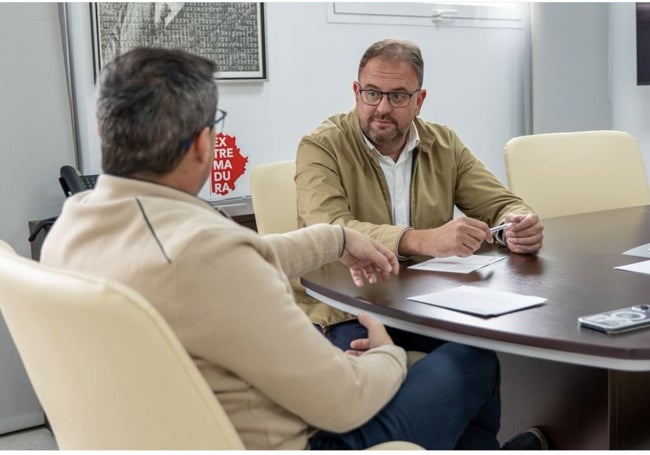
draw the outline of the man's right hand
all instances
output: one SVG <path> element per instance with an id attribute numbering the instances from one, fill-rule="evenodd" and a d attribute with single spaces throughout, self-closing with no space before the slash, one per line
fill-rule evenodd
<path id="1" fill-rule="evenodd" d="M 358 316 L 359 321 L 368 331 L 368 338 L 358 339 L 354 340 L 350 343 L 351 349 L 347 350 L 346 354 L 359 356 L 369 349 L 380 346 L 387 345 L 394 345 L 383 324 L 373 317 L 367 314 L 363 313 Z"/>
<path id="2" fill-rule="evenodd" d="M 399 254 L 403 256 L 416 256 L 420 255 L 436 257 L 447 257 L 451 256 L 468 257 L 478 250 L 484 241 L 493 243 L 493 237 L 488 225 L 482 221 L 466 217 L 459 217 L 439 227 L 431 229 L 409 230 L 403 234 L 399 247 Z"/>
<path id="3" fill-rule="evenodd" d="M 351 228 L 342 227 L 345 238 L 345 247 L 340 259 L 342 263 L 348 267 L 355 285 L 360 287 L 364 286 L 366 281 L 371 284 L 377 283 L 377 274 L 384 280 L 388 280 L 391 275 L 397 275 L 399 272 L 399 264 L 396 255 L 378 242 Z"/>

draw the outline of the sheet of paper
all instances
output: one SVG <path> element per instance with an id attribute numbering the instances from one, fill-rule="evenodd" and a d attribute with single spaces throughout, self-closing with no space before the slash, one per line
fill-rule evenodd
<path id="1" fill-rule="evenodd" d="M 444 258 L 434 258 L 409 267 L 411 269 L 431 271 L 437 271 L 459 273 L 470 273 L 476 270 L 499 261 L 505 259 L 505 256 L 474 255 L 464 258 L 455 256 Z"/>
<path id="2" fill-rule="evenodd" d="M 626 255 L 650 258 L 650 243 L 646 243 L 648 244 L 641 245 L 637 247 L 630 249 L 622 253 L 622 254 Z"/>
<path id="3" fill-rule="evenodd" d="M 645 260 L 647 261 L 643 261 L 622 266 L 613 267 L 616 269 L 635 272 L 639 273 L 650 274 L 650 260 Z"/>
<path id="4" fill-rule="evenodd" d="M 543 304 L 548 300 L 545 298 L 483 288 L 462 285 L 457 287 L 446 290 L 407 298 L 411 300 L 458 311 L 487 317 L 500 315 Z"/>

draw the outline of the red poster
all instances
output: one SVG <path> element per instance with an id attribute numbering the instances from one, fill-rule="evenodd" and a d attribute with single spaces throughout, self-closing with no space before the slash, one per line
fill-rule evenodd
<path id="1" fill-rule="evenodd" d="M 213 166 L 210 176 L 210 189 L 211 193 L 221 195 L 226 195 L 235 189 L 235 182 L 245 173 L 248 157 L 241 155 L 240 150 L 236 144 L 236 137 L 224 134 L 221 132 L 216 135 Z"/>

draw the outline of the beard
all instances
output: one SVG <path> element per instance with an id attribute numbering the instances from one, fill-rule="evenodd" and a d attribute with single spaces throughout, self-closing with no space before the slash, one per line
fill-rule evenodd
<path id="1" fill-rule="evenodd" d="M 364 133 L 378 150 L 389 149 L 403 141 L 407 132 L 407 128 L 400 129 L 398 122 L 390 116 L 382 116 L 376 115 L 360 121 L 361 128 Z M 376 120 L 389 121 L 393 125 L 391 126 L 385 125 L 380 127 L 372 122 Z"/>

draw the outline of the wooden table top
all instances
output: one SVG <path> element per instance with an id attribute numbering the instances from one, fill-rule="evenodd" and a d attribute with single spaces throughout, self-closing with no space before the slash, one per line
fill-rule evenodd
<path id="1" fill-rule="evenodd" d="M 554 218 L 544 220 L 544 246 L 537 255 L 523 255 L 511 253 L 503 247 L 485 245 L 477 254 L 506 256 L 503 260 L 468 274 L 421 271 L 407 269 L 413 262 L 403 263 L 399 275 L 387 282 L 361 288 L 355 287 L 346 268 L 339 263 L 330 264 L 303 277 L 301 281 L 307 289 L 360 311 L 364 311 L 416 325 L 479 338 L 490 341 L 516 344 L 521 346 L 610 359 L 640 361 L 645 365 L 641 369 L 650 369 L 650 328 L 613 335 L 609 335 L 577 326 L 579 316 L 650 302 L 650 276 L 627 271 L 615 270 L 614 267 L 644 260 L 644 258 L 622 255 L 625 250 L 650 242 L 650 207 L 642 206 Z M 485 318 L 408 300 L 406 297 L 448 289 L 460 285 L 483 287 L 548 298 L 547 304 L 495 317 Z"/>

